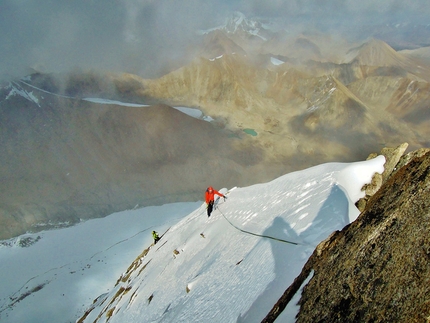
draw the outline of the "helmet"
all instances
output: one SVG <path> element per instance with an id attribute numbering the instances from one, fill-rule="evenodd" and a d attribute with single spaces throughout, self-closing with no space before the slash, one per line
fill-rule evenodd
<path id="1" fill-rule="evenodd" d="M 208 187 L 208 192 L 212 192 L 213 191 L 213 187 L 211 186 Z"/>

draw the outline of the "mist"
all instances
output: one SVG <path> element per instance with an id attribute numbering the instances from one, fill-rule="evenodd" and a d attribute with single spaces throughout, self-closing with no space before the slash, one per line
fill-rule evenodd
<path id="1" fill-rule="evenodd" d="M 372 1 L 329 0 L 324 2 L 315 0 L 277 0 L 268 2 L 259 0 L 207 1 L 190 0 L 185 2 L 170 0 L 157 1 L 153 0 L 117 0 L 108 2 L 100 0 L 78 0 L 74 1 L 56 0 L 3 0 L 0 4 L 0 58 L 0 79 L 8 79 L 25 75 L 34 70 L 45 72 L 66 72 L 72 69 L 94 69 L 106 71 L 134 73 L 146 77 L 157 77 L 169 70 L 178 61 L 182 60 L 191 54 L 197 30 L 215 27 L 221 24 L 229 13 L 239 10 L 248 16 L 271 17 L 283 20 L 286 24 L 304 27 L 311 26 L 335 30 L 347 25 L 354 25 L 394 23 L 427 23 L 430 12 L 427 0 L 402 1 L 394 0 L 376 2 Z"/>

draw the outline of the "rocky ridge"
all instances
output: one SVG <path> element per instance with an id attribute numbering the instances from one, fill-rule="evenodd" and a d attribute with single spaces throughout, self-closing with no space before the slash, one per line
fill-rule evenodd
<path id="1" fill-rule="evenodd" d="M 307 277 L 311 275 L 309 283 L 303 288 L 297 322 L 429 322 L 430 318 L 429 288 L 430 278 L 429 262 L 430 258 L 430 242 L 428 234 L 430 227 L 429 199 L 430 177 L 430 149 L 425 149 L 402 155 L 408 144 L 404 144 L 394 149 L 385 149 L 381 152 L 387 157 L 387 166 L 383 174 L 375 175 L 374 186 L 365 188 L 367 203 L 359 204 L 363 210 L 358 219 L 343 229 L 335 232 L 328 238 L 319 244 L 299 275 L 262 322 L 274 322 Z"/>

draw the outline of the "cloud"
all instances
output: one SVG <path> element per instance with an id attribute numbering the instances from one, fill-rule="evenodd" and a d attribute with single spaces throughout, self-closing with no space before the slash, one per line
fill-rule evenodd
<path id="1" fill-rule="evenodd" d="M 220 9 L 227 6 L 212 1 L 204 3 L 196 0 L 183 1 L 125 0 L 108 1 L 98 0 L 78 0 L 74 1 L 60 0 L 5 0 L 0 5 L 0 25 L 2 32 L 0 36 L 0 58 L 0 75 L 22 75 L 28 67 L 49 71 L 66 71 L 74 67 L 103 69 L 152 75 L 159 66 L 165 63 L 168 57 L 180 56 L 181 52 L 193 38 L 196 30 L 214 22 L 221 13 Z"/>
<path id="2" fill-rule="evenodd" d="M 66 71 L 75 67 L 101 69 L 130 72 L 148 76 L 155 75 L 160 68 L 172 58 L 178 58 L 188 51 L 195 39 L 195 30 L 209 28 L 221 24 L 228 12 L 241 11 L 250 16 L 272 16 L 284 19 L 291 24 L 303 25 L 316 23 L 321 25 L 373 23 L 383 23 L 391 21 L 408 22 L 427 22 L 430 12 L 427 0 L 402 1 L 398 0 L 379 1 L 361 0 L 275 0 L 271 1 L 257 0 L 213 0 L 209 1 L 193 0 L 182 1 L 174 0 L 116 0 L 112 1 L 96 0 L 3 0 L 0 4 L 0 58 L 0 75 L 22 75 L 28 67 L 34 67 L 48 71 Z"/>
<path id="3" fill-rule="evenodd" d="M 114 45 L 121 41 L 122 35 L 117 31 L 122 29 L 122 21 L 116 18 L 122 14 L 121 6 L 104 6 L 101 1 L 75 1 L 71 2 L 59 1 L 7 1 L 0 5 L 0 25 L 2 32 L 0 36 L 0 43 L 6 45 L 0 47 L 0 55 L 2 59 L 0 67 L 0 73 L 4 74 L 17 75 L 24 73 L 27 67 L 37 67 L 49 70 L 65 70 L 77 66 L 101 65 L 105 56 L 109 57 L 109 49 L 115 48 Z"/>

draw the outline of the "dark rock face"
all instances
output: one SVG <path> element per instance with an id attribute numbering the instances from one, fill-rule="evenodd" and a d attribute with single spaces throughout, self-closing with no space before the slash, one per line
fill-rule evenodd
<path id="1" fill-rule="evenodd" d="M 409 163 L 392 174 L 373 197 L 369 199 L 365 209 L 356 221 L 346 227 L 341 232 L 336 232 L 319 245 L 304 267 L 302 273 L 285 293 L 263 322 L 273 322 L 306 277 L 313 271 L 313 277 L 303 290 L 297 322 L 429 322 L 430 318 L 430 198 L 430 152 L 422 156 L 413 158 Z"/>

